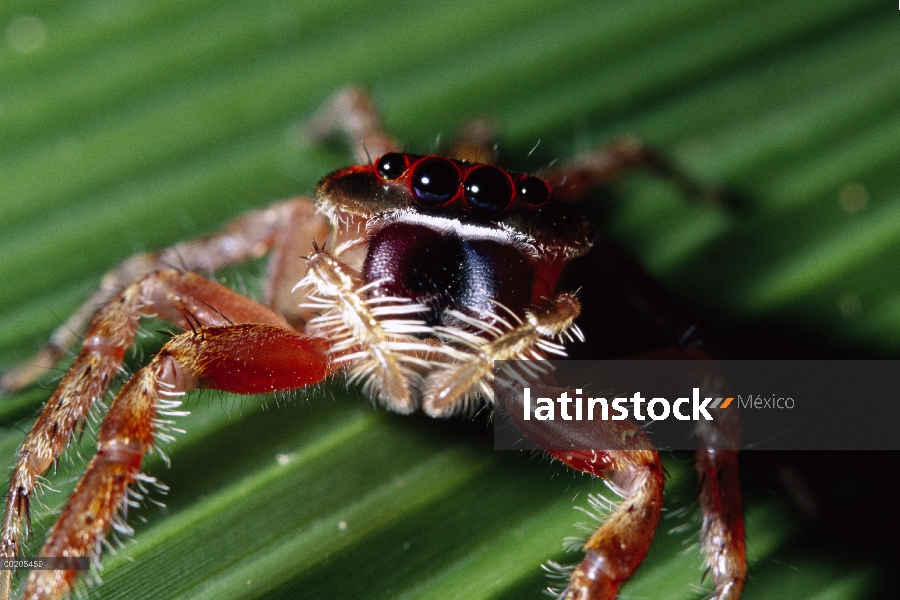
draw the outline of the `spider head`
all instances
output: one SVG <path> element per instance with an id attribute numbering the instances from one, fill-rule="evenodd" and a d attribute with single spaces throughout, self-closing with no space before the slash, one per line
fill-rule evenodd
<path id="1" fill-rule="evenodd" d="M 407 298 L 429 307 L 428 322 L 440 323 L 447 308 L 480 314 L 493 313 L 498 303 L 520 316 L 532 305 L 551 299 L 561 269 L 569 259 L 587 252 L 595 236 L 587 219 L 567 205 L 555 199 L 547 182 L 531 175 L 510 172 L 493 165 L 470 163 L 437 156 L 387 153 L 372 164 L 349 167 L 326 176 L 318 185 L 315 199 L 337 228 L 364 223 L 368 247 L 362 270 L 366 283 L 378 282 L 376 295 Z"/>
<path id="2" fill-rule="evenodd" d="M 493 165 L 470 163 L 432 155 L 424 156 L 389 152 L 371 164 L 348 167 L 330 174 L 321 180 L 316 189 L 316 200 L 326 213 L 347 217 L 362 217 L 368 221 L 369 234 L 382 223 L 395 220 L 399 213 L 424 215 L 446 220 L 454 220 L 477 227 L 507 231 L 510 236 L 533 246 L 534 252 L 550 260 L 562 255 L 567 259 L 587 253 L 594 239 L 594 232 L 585 217 L 554 197 L 547 182 L 535 176 L 511 172 Z"/>

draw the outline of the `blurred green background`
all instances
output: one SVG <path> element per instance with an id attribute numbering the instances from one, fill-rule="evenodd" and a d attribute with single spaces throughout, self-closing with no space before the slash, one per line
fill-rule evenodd
<path id="1" fill-rule="evenodd" d="M 860 0 L 732 1 L 353 2 L 84 0 L 47 2 L 5 0 L 0 12 L 0 367 L 28 357 L 97 284 L 103 272 L 131 254 L 208 232 L 250 208 L 311 191 L 319 177 L 350 160 L 339 147 L 311 148 L 297 134 L 297 125 L 339 86 L 354 82 L 372 88 L 389 129 L 412 150 L 427 151 L 466 117 L 489 115 L 501 126 L 500 157 L 520 169 L 537 169 L 626 132 L 641 135 L 704 180 L 729 183 L 747 194 L 751 206 L 741 213 L 691 205 L 661 181 L 638 175 L 615 186 L 616 206 L 604 229 L 688 305 L 728 328 L 773 331 L 773 346 L 796 334 L 841 354 L 897 357 L 900 347 L 900 35 L 894 5 Z M 89 593 L 100 598 L 538 598 L 548 582 L 539 566 L 543 561 L 576 562 L 560 545 L 583 517 L 573 509 L 604 487 L 541 458 L 494 452 L 487 423 L 438 422 L 373 410 L 368 401 L 333 385 L 297 399 L 240 399 L 211 393 L 190 398 L 184 434 L 165 448 L 173 467 L 153 457 L 146 469 L 172 487 L 164 509 L 151 505 L 131 515 L 138 535 L 104 560 L 103 585 Z M 877 595 L 898 518 L 877 485 L 896 471 L 896 454 L 854 453 L 791 457 L 747 453 L 744 462 L 750 572 L 745 598 L 870 598 Z M 689 456 L 667 456 L 670 508 L 647 562 L 622 592 L 630 598 L 704 598 L 697 542 L 694 477 Z M 41 385 L 0 403 L 0 456 L 7 465 L 53 383 L 53 373 Z M 49 479 L 53 488 L 70 491 L 94 443 L 87 436 Z M 49 494 L 37 511 L 32 554 L 65 494 Z M 264 264 L 224 272 L 227 282 L 257 291 Z M 809 489 L 816 507 L 794 502 L 798 480 Z M 159 344 L 151 338 L 140 345 L 147 353 Z"/>

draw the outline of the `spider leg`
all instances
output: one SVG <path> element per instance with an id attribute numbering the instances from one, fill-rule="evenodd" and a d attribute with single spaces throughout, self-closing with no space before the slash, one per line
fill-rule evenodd
<path id="1" fill-rule="evenodd" d="M 307 198 L 291 201 L 291 209 L 286 211 L 272 241 L 272 254 L 269 260 L 264 298 L 265 304 L 288 321 L 296 329 L 301 330 L 303 324 L 315 315 L 299 306 L 300 300 L 293 290 L 294 285 L 308 274 L 306 256 L 315 245 L 323 246 L 329 238 L 331 226 L 326 216 L 320 213 L 314 203 Z"/>
<path id="2" fill-rule="evenodd" d="M 734 411 L 724 411 L 724 415 L 712 422 L 701 421 L 697 430 L 702 444 L 696 455 L 696 467 L 700 480 L 700 501 L 703 518 L 701 532 L 701 546 L 707 570 L 711 574 L 715 593 L 712 600 L 739 600 L 746 577 L 745 535 L 737 451 L 741 434 L 738 413 Z M 721 391 L 713 395 L 721 398 Z"/>
<path id="3" fill-rule="evenodd" d="M 0 377 L 0 393 L 13 393 L 27 386 L 56 365 L 81 338 L 96 313 L 116 299 L 130 285 L 152 272 L 163 269 L 181 269 L 185 271 L 212 272 L 224 266 L 258 258 L 275 248 L 270 270 L 267 303 L 288 316 L 296 311 L 297 302 L 276 291 L 290 288 L 284 280 L 305 270 L 305 260 L 292 260 L 308 251 L 310 239 L 324 240 L 329 227 L 324 216 L 316 214 L 315 207 L 309 199 L 300 198 L 275 205 L 267 209 L 249 213 L 231 222 L 221 231 L 209 236 L 189 241 L 155 252 L 133 256 L 105 275 L 98 288 L 65 323 L 54 332 L 46 345 L 31 359 L 11 369 Z M 293 282 L 303 278 L 301 273 Z"/>
<path id="4" fill-rule="evenodd" d="M 379 112 L 371 94 L 361 87 L 348 86 L 339 90 L 303 125 L 302 132 L 304 136 L 313 142 L 320 143 L 332 138 L 335 134 L 341 134 L 349 138 L 351 148 L 359 164 L 368 163 L 389 152 L 399 150 L 401 146 L 394 138 L 384 132 Z"/>
<path id="5" fill-rule="evenodd" d="M 635 356 L 668 360 L 681 358 L 695 348 L 715 347 L 715 340 L 704 341 L 703 328 L 684 339 L 685 332 L 694 332 L 695 316 L 667 294 L 663 287 L 622 250 L 611 244 L 606 244 L 590 255 L 575 260 L 570 267 L 575 273 L 585 269 L 595 275 L 584 283 L 583 296 L 593 300 L 592 309 L 580 323 L 590 340 L 600 340 L 590 348 L 572 348 L 576 358 L 614 358 L 624 356 Z M 699 501 L 702 515 L 701 548 L 706 568 L 711 576 L 716 600 L 739 598 L 746 575 L 744 528 L 737 449 L 740 447 L 740 425 L 730 419 L 738 413 L 725 411 L 727 416 L 714 420 L 710 428 L 705 421 L 697 431 L 699 448 L 695 456 L 700 485 Z M 706 396 L 721 397 L 734 394 L 711 390 L 703 392 Z M 648 347 L 664 349 L 654 356 L 647 354 Z M 702 359 L 710 355 L 701 351 Z"/>
<path id="6" fill-rule="evenodd" d="M 699 440 L 699 448 L 695 455 L 695 466 L 699 476 L 699 497 L 702 517 L 701 536 L 701 548 L 707 573 L 711 574 L 714 592 L 709 600 L 739 600 L 746 576 L 745 530 L 739 471 L 738 451 L 742 434 L 739 411 L 721 411 L 713 421 L 699 420 L 695 432 Z M 704 351 L 691 349 L 669 348 L 664 350 L 637 355 L 634 359 L 700 361 L 694 364 L 713 365 L 709 355 Z M 705 373 L 699 387 L 703 397 L 723 397 L 734 395 L 727 392 L 727 380 L 714 369 Z"/>
<path id="7" fill-rule="evenodd" d="M 585 558 L 572 573 L 569 584 L 560 596 L 560 600 L 614 600 L 620 586 L 642 562 L 661 518 L 664 481 L 662 465 L 658 454 L 637 426 L 625 421 L 604 422 L 603 436 L 615 439 L 611 447 L 624 445 L 630 450 L 551 450 L 550 454 L 572 468 L 608 479 L 623 500 L 584 545 Z M 457 358 L 457 363 L 436 370 L 426 381 L 423 409 L 431 416 L 446 416 L 464 406 L 467 399 L 479 393 L 493 399 L 493 360 L 542 359 L 545 352 L 558 353 L 562 351 L 547 339 L 581 335 L 572 323 L 580 312 L 580 306 L 573 294 L 561 294 L 546 306 L 529 312 L 524 320 L 493 336 L 499 330 L 493 322 L 502 320 L 496 316 L 482 320 L 483 331 L 478 335 L 455 328 L 446 328 L 439 333 L 476 351 Z M 455 316 L 468 326 L 477 326 L 479 321 L 460 314 Z"/>
<path id="8" fill-rule="evenodd" d="M 585 559 L 570 572 L 568 586 L 557 596 L 557 600 L 615 600 L 621 586 L 642 563 L 661 519 L 663 504 L 664 472 L 659 455 L 638 425 L 626 420 L 596 421 L 579 430 L 529 430 L 532 439 L 556 458 L 571 468 L 605 479 L 608 486 L 621 500 L 604 506 L 612 510 L 605 519 L 598 514 L 591 515 L 602 522 L 584 543 Z M 529 382 L 535 396 L 558 397 L 565 393 L 576 396 L 573 390 L 540 383 L 527 373 L 521 372 Z M 539 379 L 552 381 L 555 375 L 551 372 L 540 375 Z M 508 399 L 503 399 L 504 405 L 511 406 Z"/>
<path id="9" fill-rule="evenodd" d="M 717 205 L 727 205 L 737 203 L 737 198 L 723 189 L 703 185 L 695 181 L 659 151 L 645 144 L 640 140 L 632 136 L 621 136 L 594 150 L 577 157 L 558 167 L 552 167 L 544 174 L 544 178 L 555 188 L 555 196 L 562 200 L 576 200 L 595 187 L 610 183 L 626 173 L 639 168 L 647 169 L 673 183 L 688 197 L 705 203 Z"/>
<path id="10" fill-rule="evenodd" d="M 64 450 L 73 432 L 87 417 L 92 406 L 103 399 L 113 378 L 119 373 L 126 350 L 131 346 L 142 316 L 158 316 L 186 329 L 206 325 L 227 325 L 240 322 L 264 323 L 278 328 L 290 329 L 285 320 L 267 308 L 220 285 L 192 273 L 182 273 L 170 270 L 153 273 L 128 286 L 117 299 L 100 310 L 88 330 L 81 350 L 20 447 L 9 485 L 0 534 L 0 556 L 13 559 L 19 549 L 19 537 L 23 518 L 28 532 L 29 506 L 35 494 L 39 478 Z M 0 585 L 8 587 L 10 571 L 4 571 Z"/>
<path id="11" fill-rule="evenodd" d="M 571 574 L 569 584 L 559 596 L 559 600 L 614 600 L 620 587 L 643 561 L 661 518 L 663 502 L 664 474 L 659 456 L 635 425 L 624 422 L 607 422 L 603 425 L 616 429 L 610 434 L 621 440 L 627 435 L 633 440 L 635 450 L 554 450 L 549 453 L 572 468 L 607 479 L 622 499 L 614 511 L 584 544 L 585 558 Z"/>
<path id="12" fill-rule="evenodd" d="M 160 416 L 181 404 L 176 400 L 192 389 L 202 387 L 247 394 L 257 394 L 301 388 L 322 381 L 331 371 L 327 340 L 310 338 L 278 324 L 245 324 L 206 326 L 175 336 L 160 351 L 153 360 L 126 383 L 111 404 L 98 435 L 98 450 L 52 528 L 41 551 L 42 556 L 97 556 L 104 535 L 111 526 L 127 531 L 127 526 L 117 515 L 127 509 L 128 487 L 141 477 L 140 467 L 143 456 L 153 448 L 161 426 Z M 31 571 L 23 597 L 55 599 L 67 594 L 78 571 Z"/>
<path id="13" fill-rule="evenodd" d="M 338 90 L 311 118 L 302 125 L 302 136 L 315 143 L 321 143 L 339 134 L 347 137 L 357 162 L 361 164 L 371 162 L 386 153 L 400 150 L 402 146 L 397 140 L 385 132 L 377 106 L 370 92 L 362 87 L 348 86 Z M 495 123 L 485 119 L 476 119 L 465 124 L 456 132 L 448 155 L 464 161 L 482 163 L 491 163 L 495 160 L 497 128 Z"/>

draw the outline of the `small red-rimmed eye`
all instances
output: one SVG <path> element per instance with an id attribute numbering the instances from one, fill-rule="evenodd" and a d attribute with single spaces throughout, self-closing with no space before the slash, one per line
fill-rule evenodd
<path id="1" fill-rule="evenodd" d="M 397 153 L 389 153 L 382 156 L 376 163 L 376 171 L 381 178 L 387 180 L 395 180 L 402 176 L 408 166 L 407 160 L 404 155 Z"/>
<path id="2" fill-rule="evenodd" d="M 495 214 L 504 210 L 512 200 L 512 186 L 509 176 L 500 169 L 490 166 L 484 166 L 473 169 L 465 179 L 464 187 L 466 202 L 477 212 L 488 214 Z"/>
<path id="3" fill-rule="evenodd" d="M 444 204 L 455 196 L 459 188 L 459 173 L 456 167 L 448 160 L 441 158 L 429 158 L 416 163 L 411 176 L 411 182 L 413 191 L 421 203 L 427 206 L 439 206 Z"/>
<path id="4" fill-rule="evenodd" d="M 517 191 L 519 196 L 525 204 L 533 206 L 538 206 L 548 202 L 550 195 L 550 191 L 546 182 L 538 178 L 531 176 L 526 176 L 517 184 Z"/>

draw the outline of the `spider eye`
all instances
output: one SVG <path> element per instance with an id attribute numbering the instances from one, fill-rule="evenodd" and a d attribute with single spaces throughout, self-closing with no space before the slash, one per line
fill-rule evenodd
<path id="1" fill-rule="evenodd" d="M 478 212 L 493 214 L 501 212 L 509 205 L 512 197 L 512 187 L 508 176 L 500 169 L 489 166 L 477 168 L 470 172 L 465 181 L 465 197 L 470 206 Z"/>
<path id="2" fill-rule="evenodd" d="M 382 156 L 376 163 L 376 171 L 381 178 L 387 180 L 396 180 L 407 170 L 407 160 L 404 155 L 397 153 L 389 153 Z"/>
<path id="3" fill-rule="evenodd" d="M 550 194 L 548 186 L 543 180 L 531 176 L 527 176 L 518 183 L 517 190 L 523 202 L 529 205 L 534 206 L 542 205 L 548 201 Z"/>
<path id="4" fill-rule="evenodd" d="M 437 158 L 422 160 L 415 167 L 411 178 L 413 191 L 424 204 L 430 206 L 439 206 L 444 204 L 448 201 L 457 193 L 459 186 L 459 174 L 455 166 L 445 159 Z"/>

